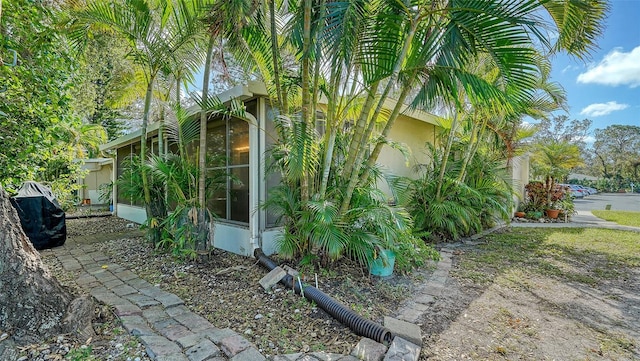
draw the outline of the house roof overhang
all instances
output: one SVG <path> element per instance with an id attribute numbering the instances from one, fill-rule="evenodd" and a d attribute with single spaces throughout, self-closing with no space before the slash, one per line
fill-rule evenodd
<path id="1" fill-rule="evenodd" d="M 82 169 L 89 170 L 99 170 L 104 166 L 109 164 L 113 164 L 113 158 L 87 158 L 85 159 L 74 159 L 73 161 L 77 163 L 81 163 L 82 165 Z"/>
<path id="2" fill-rule="evenodd" d="M 256 81 L 251 81 L 246 84 L 236 86 L 228 90 L 217 95 L 217 98 L 225 104 L 235 99 L 241 101 L 262 96 L 268 96 L 268 92 L 264 83 Z M 404 106 L 400 114 L 413 118 L 417 120 L 437 126 L 441 126 L 440 117 L 422 110 L 412 109 L 408 106 Z M 101 151 L 113 150 L 130 144 L 139 141 L 143 131 L 139 130 L 132 132 L 100 146 Z M 147 135 L 150 136 L 157 134 L 159 126 L 159 122 L 151 123 L 147 128 Z M 387 99 L 382 107 L 388 109 L 393 109 L 397 102 L 393 99 Z M 197 104 L 188 109 L 192 112 L 196 112 L 200 109 Z M 326 106 L 326 99 L 321 98 L 320 103 Z"/>
<path id="3" fill-rule="evenodd" d="M 226 103 L 230 102 L 232 100 L 237 100 L 242 101 L 260 96 L 267 96 L 268 94 L 266 87 L 263 82 L 251 81 L 246 84 L 236 86 L 217 95 L 217 97 L 221 102 Z M 99 149 L 102 151 L 117 149 L 135 142 L 139 141 L 143 131 L 139 129 L 123 136 L 104 144 L 100 145 Z M 155 122 L 148 125 L 147 130 L 147 135 L 150 136 L 157 134 L 160 124 L 159 122 Z M 189 108 L 189 111 L 196 112 L 199 110 L 199 105 L 195 105 Z"/>

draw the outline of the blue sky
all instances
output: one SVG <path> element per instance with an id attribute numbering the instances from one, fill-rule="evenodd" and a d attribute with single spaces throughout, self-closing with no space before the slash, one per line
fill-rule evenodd
<path id="1" fill-rule="evenodd" d="M 640 0 L 611 0 L 611 8 L 603 36 L 598 39 L 599 49 L 593 52 L 590 60 L 582 61 L 563 55 L 557 55 L 553 60 L 552 79 L 560 83 L 566 90 L 570 109 L 568 115 L 570 119 L 591 119 L 593 123 L 591 130 L 603 129 L 612 124 L 620 124 L 640 126 Z"/>

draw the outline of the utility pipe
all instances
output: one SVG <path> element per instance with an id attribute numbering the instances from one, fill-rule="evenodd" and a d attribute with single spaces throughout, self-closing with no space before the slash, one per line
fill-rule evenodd
<path id="1" fill-rule="evenodd" d="M 314 287 L 309 285 L 304 285 L 300 286 L 289 273 L 279 282 L 298 294 L 302 293 L 307 300 L 313 301 L 321 308 L 340 322 L 349 327 L 352 331 L 358 335 L 366 337 L 387 345 L 391 343 L 393 336 L 389 330 L 382 326 L 372 321 L 363 318 L 331 297 Z M 254 257 L 268 270 L 272 270 L 277 267 L 276 263 L 264 254 L 260 247 L 254 250 Z"/>

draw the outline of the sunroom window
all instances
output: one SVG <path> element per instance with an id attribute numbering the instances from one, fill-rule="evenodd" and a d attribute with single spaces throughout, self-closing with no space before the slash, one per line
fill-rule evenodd
<path id="1" fill-rule="evenodd" d="M 208 204 L 209 208 L 218 218 L 236 222 L 249 223 L 249 125 L 245 120 L 234 118 L 227 118 L 223 117 L 208 122 L 207 152 L 208 160 L 207 175 L 209 182 L 209 187 L 212 191 L 209 196 Z"/>

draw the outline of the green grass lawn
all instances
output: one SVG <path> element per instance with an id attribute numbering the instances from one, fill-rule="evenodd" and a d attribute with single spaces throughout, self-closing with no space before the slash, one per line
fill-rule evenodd
<path id="1" fill-rule="evenodd" d="M 605 220 L 614 222 L 623 225 L 629 226 L 640 227 L 640 212 L 626 211 L 599 210 L 598 210 L 593 210 L 592 213 L 594 215 Z"/>
<path id="2" fill-rule="evenodd" d="M 563 281 L 579 282 L 591 285 L 596 285 L 608 279 L 614 279 L 625 275 L 630 267 L 640 267 L 640 233 L 615 230 L 588 228 L 583 229 L 577 228 L 554 229 L 548 228 L 518 228 L 485 237 L 487 244 L 464 254 L 461 258 L 460 266 L 456 273 L 457 276 L 480 284 L 491 283 L 497 275 L 511 272 L 516 268 L 523 276 L 532 273 L 553 277 Z"/>

